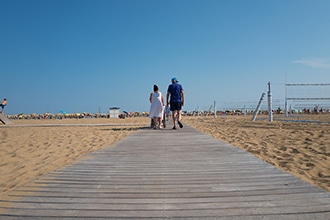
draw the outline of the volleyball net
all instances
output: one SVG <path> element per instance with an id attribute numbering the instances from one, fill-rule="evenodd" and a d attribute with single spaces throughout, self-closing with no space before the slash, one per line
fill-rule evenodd
<path id="1" fill-rule="evenodd" d="M 305 111 L 311 111 L 315 112 L 322 111 L 329 111 L 330 107 L 330 83 L 325 83 L 323 84 L 285 84 L 285 104 L 286 112 L 290 111 L 296 111 L 300 112 Z"/>

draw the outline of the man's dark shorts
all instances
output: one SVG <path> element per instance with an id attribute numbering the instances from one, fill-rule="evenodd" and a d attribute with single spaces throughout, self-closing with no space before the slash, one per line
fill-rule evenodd
<path id="1" fill-rule="evenodd" d="M 182 108 L 182 102 L 170 102 L 170 110 L 172 111 L 181 110 Z"/>

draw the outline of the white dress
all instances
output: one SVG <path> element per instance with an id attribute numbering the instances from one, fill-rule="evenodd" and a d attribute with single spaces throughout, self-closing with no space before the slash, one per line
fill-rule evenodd
<path id="1" fill-rule="evenodd" d="M 158 117 L 162 118 L 163 116 L 163 108 L 164 110 L 162 103 L 162 96 L 161 92 L 154 92 L 150 95 L 152 96 L 151 101 L 150 111 L 149 118 Z"/>

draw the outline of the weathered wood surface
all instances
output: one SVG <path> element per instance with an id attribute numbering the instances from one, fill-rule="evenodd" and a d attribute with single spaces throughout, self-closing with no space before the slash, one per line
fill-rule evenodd
<path id="1" fill-rule="evenodd" d="M 10 197 L 15 200 L 9 208 L 4 208 L 0 215 L 0 219 L 179 219 L 228 219 L 232 220 L 243 219 L 323 219 L 330 219 L 330 193 L 310 185 L 263 162 L 248 153 L 230 145 L 217 140 L 186 125 L 183 129 L 173 131 L 169 124 L 167 129 L 161 130 L 143 129 L 106 149 L 95 152 L 86 156 L 74 164 L 52 172 L 12 193 Z"/>

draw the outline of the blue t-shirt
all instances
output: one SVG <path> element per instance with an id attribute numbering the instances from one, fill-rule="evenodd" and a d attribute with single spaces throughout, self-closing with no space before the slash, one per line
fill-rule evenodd
<path id="1" fill-rule="evenodd" d="M 181 92 L 183 89 L 181 85 L 182 84 L 175 83 L 173 83 L 169 85 L 168 88 L 167 93 L 168 91 L 171 95 L 170 96 L 170 102 L 182 102 L 181 96 Z"/>

